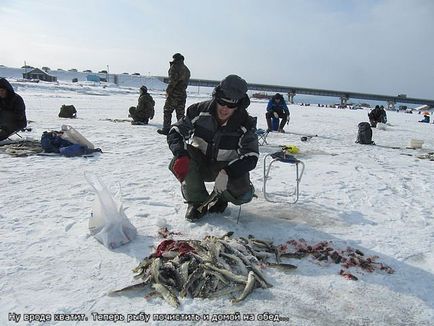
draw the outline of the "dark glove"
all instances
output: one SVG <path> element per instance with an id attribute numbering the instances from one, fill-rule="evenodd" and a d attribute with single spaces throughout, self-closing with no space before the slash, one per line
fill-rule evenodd
<path id="1" fill-rule="evenodd" d="M 189 169 L 190 158 L 187 156 L 182 156 L 178 158 L 177 158 L 172 168 L 173 171 L 177 179 L 181 182 L 183 182 L 188 173 Z"/>
<path id="2" fill-rule="evenodd" d="M 151 111 L 149 119 L 152 120 L 154 117 L 155 111 L 153 108 L 152 111 Z"/>

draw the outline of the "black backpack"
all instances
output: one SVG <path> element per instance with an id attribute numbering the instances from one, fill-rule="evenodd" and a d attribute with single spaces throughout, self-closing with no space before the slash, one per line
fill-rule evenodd
<path id="1" fill-rule="evenodd" d="M 77 112 L 75 107 L 73 106 L 75 105 L 62 105 L 59 112 L 58 116 L 62 118 L 76 118 L 76 116 Z"/>
<path id="2" fill-rule="evenodd" d="M 375 144 L 372 140 L 372 130 L 369 122 L 362 122 L 358 124 L 358 133 L 356 143 L 365 144 Z"/>

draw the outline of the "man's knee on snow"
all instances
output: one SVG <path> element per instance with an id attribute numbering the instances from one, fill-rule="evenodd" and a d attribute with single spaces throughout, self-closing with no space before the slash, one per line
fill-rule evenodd
<path id="1" fill-rule="evenodd" d="M 245 192 L 236 196 L 228 190 L 225 191 L 220 195 L 222 199 L 226 200 L 225 201 L 233 203 L 235 205 L 239 205 L 244 204 L 250 202 L 253 198 L 255 189 L 254 188 L 252 184 L 250 184 L 249 187 L 248 191 Z"/>

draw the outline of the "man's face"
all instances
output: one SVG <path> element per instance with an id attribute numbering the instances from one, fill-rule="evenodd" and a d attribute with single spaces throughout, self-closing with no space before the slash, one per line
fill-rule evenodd
<path id="1" fill-rule="evenodd" d="M 217 117 L 220 123 L 224 123 L 229 120 L 229 119 L 234 113 L 236 109 L 237 108 L 229 108 L 228 106 L 217 103 L 217 108 L 216 113 L 217 111 Z"/>
<path id="2" fill-rule="evenodd" d="M 7 96 L 7 90 L 2 88 L 0 88 L 0 98 L 6 98 Z"/>

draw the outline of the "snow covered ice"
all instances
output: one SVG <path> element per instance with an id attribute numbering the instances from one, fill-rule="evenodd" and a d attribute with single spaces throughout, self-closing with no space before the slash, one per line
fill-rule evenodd
<path id="1" fill-rule="evenodd" d="M 434 325 L 434 226 L 432 196 L 434 192 L 433 161 L 417 159 L 417 155 L 434 151 L 433 125 L 417 123 L 421 115 L 387 111 L 389 124 L 385 130 L 373 129 L 373 139 L 377 144 L 401 149 L 355 144 L 358 122 L 367 121 L 368 110 L 346 110 L 322 107 L 290 105 L 291 119 L 286 134 L 271 133 L 267 138 L 269 145 L 261 146 L 258 167 L 250 174 L 258 197 L 242 207 L 240 223 L 236 223 L 238 207 L 231 205 L 223 215 L 208 215 L 195 225 L 184 220 L 185 209 L 178 182 L 168 169 L 171 156 L 165 138 L 155 131 L 162 126 L 164 89 L 150 91 L 156 102 L 156 115 L 148 126 L 134 126 L 126 122 L 115 123 L 104 119 L 126 119 L 129 107 L 137 104 L 138 88 L 78 86 L 71 83 L 58 85 L 43 83 L 31 84 L 11 82 L 25 101 L 32 131 L 20 135 L 38 140 L 44 130 L 59 130 L 62 124 L 70 124 L 105 153 L 90 158 L 36 157 L 16 158 L 0 152 L 0 228 L 1 242 L 0 325 L 16 324 L 8 319 L 9 313 L 30 314 L 84 313 L 90 320 L 78 324 L 105 324 L 92 319 L 91 312 L 128 314 L 151 313 L 151 324 L 165 324 L 152 320 L 152 314 L 168 313 L 225 314 L 259 314 L 267 312 L 285 317 L 293 325 Z M 115 297 L 108 296 L 107 292 L 133 283 L 132 270 L 161 240 L 157 231 L 164 226 L 181 234 L 174 237 L 181 239 L 201 239 L 207 235 L 220 236 L 231 230 L 238 237 L 253 234 L 256 238 L 270 240 L 277 244 L 301 238 L 313 243 L 328 239 L 338 248 L 354 247 L 369 255 L 376 255 L 395 270 L 394 275 L 378 272 L 368 273 L 356 268 L 351 270 L 360 280 L 351 282 L 339 275 L 340 265 L 321 266 L 308 258 L 287 261 L 299 267 L 291 273 L 269 268 L 263 270 L 273 287 L 265 290 L 257 289 L 244 301 L 234 306 L 227 297 L 212 300 L 184 299 L 178 311 L 159 298 L 145 300 L 141 291 Z M 139 233 L 134 241 L 111 252 L 89 234 L 88 223 L 94 194 L 84 177 L 84 172 L 95 173 L 114 190 L 120 185 L 125 212 Z M 295 144 L 301 151 L 297 157 L 307 165 L 300 186 L 300 201 L 294 205 L 265 202 L 262 192 L 263 156 L 287 144 Z M 295 178 L 290 166 L 280 165 L 272 169 L 269 190 L 278 192 L 294 185 Z M 258 118 L 258 127 L 265 129 L 265 101 L 253 101 L 248 111 Z M 74 120 L 60 119 L 57 115 L 62 104 L 72 104 L 77 108 L 78 118 Z M 187 105 L 204 100 L 207 95 L 190 88 Z M 421 150 L 406 149 L 412 138 L 425 141 Z M 319 135 L 301 143 L 300 135 Z M 262 324 L 257 320 L 249 325 Z"/>

